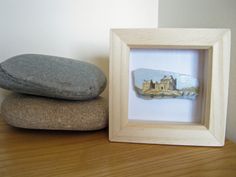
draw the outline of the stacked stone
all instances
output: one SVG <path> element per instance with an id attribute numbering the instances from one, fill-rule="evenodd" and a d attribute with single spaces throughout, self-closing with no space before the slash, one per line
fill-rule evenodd
<path id="1" fill-rule="evenodd" d="M 108 118 L 108 107 L 107 102 L 103 97 L 99 96 L 105 89 L 107 81 L 106 77 L 100 69 L 94 65 L 85 62 L 59 57 L 31 54 L 26 54 L 13 57 L 5 61 L 0 64 L 0 87 L 13 91 L 13 93 L 6 97 L 1 106 L 1 113 L 6 122 L 14 127 L 18 127 L 32 129 L 65 130 L 78 130 L 82 131 L 103 129 L 107 126 Z"/>

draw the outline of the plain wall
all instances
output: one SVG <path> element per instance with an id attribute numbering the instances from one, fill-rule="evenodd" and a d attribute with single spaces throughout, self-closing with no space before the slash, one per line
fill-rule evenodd
<path id="1" fill-rule="evenodd" d="M 159 0 L 159 27 L 186 27 L 193 28 L 197 27 L 210 28 L 230 28 L 232 33 L 231 56 L 231 60 L 230 77 L 228 111 L 227 122 L 227 126 L 226 137 L 236 142 L 236 111 L 235 107 L 236 103 L 236 1 L 234 0 L 174 0 Z"/>
<path id="2" fill-rule="evenodd" d="M 71 0 L 0 0 L 0 62 L 8 58 L 19 54 L 28 53 L 45 54 L 72 58 L 82 60 L 96 64 L 101 68 L 108 78 L 109 48 L 109 32 L 110 28 L 146 28 L 150 27 L 153 28 L 157 27 L 158 21 L 158 0 Z M 0 88 L 0 104 L 8 92 Z M 103 95 L 108 98 L 108 85 Z"/>

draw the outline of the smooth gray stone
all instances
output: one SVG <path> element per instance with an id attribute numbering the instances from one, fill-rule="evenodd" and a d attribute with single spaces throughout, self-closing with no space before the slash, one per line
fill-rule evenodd
<path id="1" fill-rule="evenodd" d="M 98 96 L 105 89 L 107 80 L 105 76 L 101 70 L 97 67 L 95 65 L 80 61 L 59 57 L 43 55 L 31 54 L 26 54 L 22 55 L 16 56 L 5 61 L 0 64 L 0 87 L 17 92 L 22 93 L 37 95 L 55 98 L 59 98 L 71 100 L 86 100 L 94 98 Z"/>

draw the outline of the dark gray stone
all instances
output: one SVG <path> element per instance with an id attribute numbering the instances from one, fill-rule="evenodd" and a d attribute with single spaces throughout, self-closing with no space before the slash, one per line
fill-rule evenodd
<path id="1" fill-rule="evenodd" d="M 43 55 L 31 54 L 26 54 L 22 55 L 16 56 L 5 61 L 0 64 L 0 87 L 17 92 L 22 93 L 37 95 L 55 98 L 59 98 L 71 100 L 86 100 L 91 99 L 96 97 L 105 89 L 106 85 L 106 78 L 102 71 L 97 67 L 95 65 L 80 61 L 59 57 Z"/>

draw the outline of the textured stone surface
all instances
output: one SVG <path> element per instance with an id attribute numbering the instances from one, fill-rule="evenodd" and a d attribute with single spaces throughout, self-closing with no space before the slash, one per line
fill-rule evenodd
<path id="1" fill-rule="evenodd" d="M 105 98 L 99 97 L 96 99 L 88 101 L 74 101 L 55 99 L 48 98 L 36 96 L 27 95 L 23 94 L 11 94 L 3 101 L 1 109 L 3 117 L 7 123 L 13 126 L 18 127 L 32 129 L 38 129 L 61 130 L 79 130 L 83 131 L 88 130 L 96 130 L 104 128 L 107 126 L 108 118 L 108 108 Z"/>
<path id="2" fill-rule="evenodd" d="M 0 64 L 0 87 L 11 90 L 17 92 L 43 96 L 73 100 L 84 100 L 91 99 L 96 97 L 105 89 L 106 85 L 106 77 L 100 69 L 94 65 L 81 61 L 52 56 L 31 54 L 26 54 L 13 57 L 5 61 Z"/>

